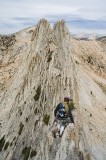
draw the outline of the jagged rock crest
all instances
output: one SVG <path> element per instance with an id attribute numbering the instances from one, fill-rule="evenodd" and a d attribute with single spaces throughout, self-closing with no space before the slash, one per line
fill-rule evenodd
<path id="1" fill-rule="evenodd" d="M 0 160 L 19 160 L 23 159 L 46 160 L 77 160 L 81 159 L 90 160 L 104 160 L 106 157 L 105 153 L 106 149 L 105 141 L 106 137 L 106 129 L 105 125 L 106 113 L 106 64 L 106 46 L 102 40 L 77 40 L 71 37 L 69 32 L 63 20 L 55 23 L 53 29 L 51 29 L 50 24 L 45 19 L 41 19 L 37 25 L 8 36 L 0 36 L 0 73 L 1 77 L 0 84 Z M 73 112 L 75 123 L 75 127 L 74 132 L 69 125 L 65 131 L 62 139 L 54 139 L 51 134 L 50 129 L 52 125 L 54 117 L 53 114 L 54 108 L 66 95 L 70 96 L 74 103 L 76 108 Z"/>

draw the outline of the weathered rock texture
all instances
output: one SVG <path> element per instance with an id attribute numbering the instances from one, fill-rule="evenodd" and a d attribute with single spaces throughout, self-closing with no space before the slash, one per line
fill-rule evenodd
<path id="1" fill-rule="evenodd" d="M 63 21 L 56 23 L 52 30 L 47 20 L 41 20 L 36 26 L 20 31 L 13 35 L 0 37 L 0 115 L 0 160 L 25 160 L 29 159 L 38 160 L 91 160 L 106 160 L 106 42 L 105 38 L 96 40 L 77 40 L 71 37 Z M 74 102 L 76 107 L 74 111 L 75 127 L 75 131 L 69 125 L 66 129 L 62 138 L 54 139 L 51 134 L 50 129 L 52 125 L 54 108 L 66 95 L 70 95 Z"/>

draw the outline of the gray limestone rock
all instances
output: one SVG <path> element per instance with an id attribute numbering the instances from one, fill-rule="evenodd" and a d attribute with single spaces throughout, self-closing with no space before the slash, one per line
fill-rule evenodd
<path id="1" fill-rule="evenodd" d="M 56 22 L 52 30 L 48 21 L 42 19 L 37 25 L 27 29 L 25 29 L 13 35 L 0 37 L 0 160 L 42 160 L 106 160 L 106 46 L 103 40 L 78 40 L 71 37 L 69 32 L 63 21 Z M 74 103 L 76 109 L 73 112 L 75 123 L 74 131 L 69 124 L 66 128 L 62 138 L 53 138 L 50 129 L 52 125 L 54 118 L 53 112 L 56 105 L 63 100 L 64 96 L 68 96 L 70 96 Z"/>

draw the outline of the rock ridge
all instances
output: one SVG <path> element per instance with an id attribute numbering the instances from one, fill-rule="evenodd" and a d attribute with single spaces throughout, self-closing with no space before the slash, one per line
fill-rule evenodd
<path id="1" fill-rule="evenodd" d="M 106 160 L 106 155 L 105 151 L 106 149 L 106 127 L 105 123 L 106 117 L 106 62 L 106 51 L 105 38 L 86 41 L 87 40 L 79 40 L 72 38 L 63 20 L 55 23 L 52 29 L 47 20 L 43 19 L 38 22 L 37 25 L 20 31 L 14 34 L 7 36 L 0 36 L 0 111 L 0 160 L 43 160 L 70 160 L 70 158 L 73 160 Z M 70 96 L 74 103 L 76 109 L 73 112 L 75 123 L 75 129 L 73 130 L 70 125 L 66 129 L 62 138 L 54 139 L 50 131 L 54 117 L 53 113 L 55 105 L 63 100 L 66 95 Z"/>

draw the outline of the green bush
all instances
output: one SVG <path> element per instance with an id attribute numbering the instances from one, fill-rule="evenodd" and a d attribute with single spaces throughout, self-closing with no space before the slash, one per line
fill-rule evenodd
<path id="1" fill-rule="evenodd" d="M 5 143 L 5 134 L 0 140 L 0 151 L 1 151 Z"/>
<path id="2" fill-rule="evenodd" d="M 43 122 L 47 125 L 48 125 L 50 117 L 50 115 L 46 115 L 48 114 L 44 115 L 43 120 Z"/>
<path id="3" fill-rule="evenodd" d="M 50 62 L 52 59 L 52 52 L 50 52 L 48 56 L 47 62 Z"/>
<path id="4" fill-rule="evenodd" d="M 90 117 L 92 117 L 92 114 L 90 114 Z"/>
<path id="5" fill-rule="evenodd" d="M 34 100 L 37 101 L 38 101 L 41 93 L 41 86 L 40 84 L 37 88 L 36 93 L 34 97 Z"/>
<path id="6" fill-rule="evenodd" d="M 8 150 L 7 149 L 9 145 L 9 142 L 6 142 L 5 147 L 4 145 L 4 150 Z"/>
<path id="7" fill-rule="evenodd" d="M 73 98 L 72 100 L 71 98 L 70 103 L 71 110 L 76 109 L 75 103 L 73 102 Z"/>
<path id="8" fill-rule="evenodd" d="M 31 159 L 33 157 L 36 156 L 37 153 L 36 150 L 32 150 L 30 156 Z"/>
<path id="9" fill-rule="evenodd" d="M 26 122 L 28 122 L 28 117 L 26 117 Z"/>
<path id="10" fill-rule="evenodd" d="M 25 147 L 24 149 L 23 147 L 22 153 L 24 157 L 24 160 L 28 160 L 30 153 L 31 147 Z"/>
<path id="11" fill-rule="evenodd" d="M 24 125 L 21 121 L 19 130 L 18 134 L 21 135 Z"/>
<path id="12" fill-rule="evenodd" d="M 88 60 L 87 58 L 88 63 L 93 64 L 92 57 L 93 56 L 88 56 Z"/>

